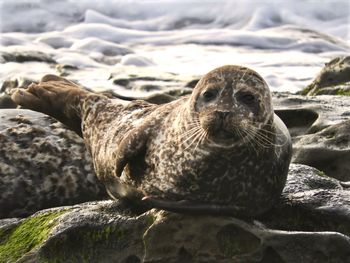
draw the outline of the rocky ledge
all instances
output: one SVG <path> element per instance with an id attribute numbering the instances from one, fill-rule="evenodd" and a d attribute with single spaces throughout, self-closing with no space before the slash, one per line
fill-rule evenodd
<path id="1" fill-rule="evenodd" d="M 106 198 L 105 192 L 94 176 L 89 156 L 80 138 L 49 117 L 29 111 L 17 109 L 0 109 L 0 215 L 0 262 L 224 262 L 350 262 L 350 112 L 350 97 L 345 95 L 349 79 L 345 73 L 349 69 L 348 58 L 338 58 L 328 63 L 304 93 L 309 96 L 283 93 L 273 93 L 275 111 L 287 125 L 293 139 L 293 163 L 290 167 L 287 184 L 278 204 L 265 214 L 253 219 L 225 217 L 183 215 L 157 210 L 139 211 L 120 201 L 98 201 Z M 158 76 L 135 73 L 131 74 L 118 72 L 110 77 L 114 84 L 132 88 L 142 87 L 156 91 L 143 99 L 156 103 L 168 102 L 191 91 L 197 80 L 182 79 L 168 75 Z M 10 80 L 2 85 L 3 96 L 10 94 L 12 88 L 26 86 L 27 80 Z M 130 100 L 135 98 L 121 96 L 107 91 L 108 95 Z M 336 95 L 311 96 L 322 92 Z M 91 200 L 95 202 L 82 203 Z"/>
<path id="2" fill-rule="evenodd" d="M 25 219 L 0 220 L 1 227 L 0 262 L 9 262 L 243 262 L 350 262 L 350 256 L 350 189 L 316 169 L 303 165 L 292 164 L 287 183 L 279 203 L 272 211 L 253 220 L 246 220 L 229 217 L 197 216 L 183 215 L 156 210 L 144 212 L 132 211 L 123 203 L 116 201 L 103 201 L 43 210 Z"/>

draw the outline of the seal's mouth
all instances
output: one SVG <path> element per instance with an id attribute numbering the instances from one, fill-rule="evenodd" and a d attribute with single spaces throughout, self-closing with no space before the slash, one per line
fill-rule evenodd
<path id="1" fill-rule="evenodd" d="M 212 131 L 208 131 L 208 138 L 209 140 L 219 144 L 224 144 L 236 142 L 242 139 L 241 138 L 238 133 L 236 133 L 232 131 L 229 131 L 226 129 L 221 128 L 220 130 Z"/>
<path id="2" fill-rule="evenodd" d="M 155 208 L 169 211 L 177 213 L 196 215 L 217 215 L 224 216 L 222 215 L 241 217 L 246 217 L 242 207 L 230 205 L 205 204 L 193 201 L 184 200 L 176 201 L 172 201 L 168 200 L 160 199 L 150 196 L 142 197 L 142 203 L 150 208 Z"/>

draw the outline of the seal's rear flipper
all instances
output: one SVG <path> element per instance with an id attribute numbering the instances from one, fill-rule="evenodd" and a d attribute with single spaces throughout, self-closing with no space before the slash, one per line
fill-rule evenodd
<path id="1" fill-rule="evenodd" d="M 76 132 L 81 136 L 82 135 L 81 128 L 81 113 L 83 100 L 89 95 L 89 92 L 81 88 L 76 84 L 58 76 L 52 75 L 46 75 L 41 80 L 39 84 L 31 84 L 26 90 L 18 89 L 12 96 L 12 100 L 17 104 L 32 110 L 41 112 L 51 116 L 63 123 Z"/>

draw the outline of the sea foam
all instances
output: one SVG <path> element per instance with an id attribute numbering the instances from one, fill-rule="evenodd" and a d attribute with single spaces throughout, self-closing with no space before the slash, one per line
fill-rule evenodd
<path id="1" fill-rule="evenodd" d="M 16 50 L 38 50 L 50 54 L 58 63 L 71 65 L 89 73 L 83 81 L 93 86 L 111 85 L 105 77 L 118 66 L 127 66 L 148 67 L 160 71 L 191 75 L 202 75 L 214 67 L 226 64 L 239 64 L 251 67 L 263 75 L 273 90 L 294 92 L 306 86 L 324 64 L 335 56 L 348 54 L 350 50 L 349 29 L 350 2 L 345 0 L 331 1 L 275 0 L 269 1 L 189 0 L 138 1 L 88 0 L 77 1 L 69 0 L 54 1 L 44 0 L 6 0 L 1 2 L 1 44 L 0 51 L 10 52 Z M 37 75 L 55 72 L 51 67 L 36 65 L 34 69 L 18 65 L 16 72 L 15 64 L 0 66 L 4 69 L 0 72 L 1 81 L 17 75 Z M 108 72 L 101 75 L 101 70 Z"/>

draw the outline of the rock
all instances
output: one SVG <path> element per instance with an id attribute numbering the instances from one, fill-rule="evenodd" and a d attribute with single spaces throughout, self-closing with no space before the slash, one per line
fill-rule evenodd
<path id="1" fill-rule="evenodd" d="M 293 162 L 305 164 L 312 166 L 326 173 L 327 175 L 342 181 L 350 181 L 350 119 L 341 123 L 331 126 L 316 133 L 303 136 L 294 146 L 294 153 Z"/>
<path id="2" fill-rule="evenodd" d="M 19 76 L 17 77 L 5 80 L 2 84 L 0 91 L 0 93 L 5 93 L 9 95 L 12 93 L 13 89 L 20 88 L 24 88 L 28 87 L 31 83 L 36 83 L 37 81 L 25 77 Z"/>
<path id="3" fill-rule="evenodd" d="M 344 185 L 339 181 L 333 178 L 327 176 L 322 172 L 312 167 L 299 164 L 291 164 L 286 185 L 284 189 L 280 202 L 276 207 L 263 215 L 258 219 L 267 227 L 284 230 L 297 231 L 328 231 L 339 232 L 348 236 L 350 235 L 350 201 L 347 197 L 350 193 L 350 188 Z"/>
<path id="4" fill-rule="evenodd" d="M 133 96 L 127 96 L 119 94 L 114 91 L 110 91 L 109 93 L 112 93 L 114 97 L 125 100 L 129 101 L 139 99 L 144 100 L 148 102 L 158 104 L 162 104 L 170 102 L 182 96 L 186 95 L 191 94 L 193 88 L 185 87 L 186 83 L 185 81 L 181 81 L 176 79 L 174 80 L 167 78 L 162 78 L 137 76 L 127 77 L 120 76 L 112 80 L 114 84 L 125 87 L 129 89 L 142 92 L 137 93 Z"/>
<path id="5" fill-rule="evenodd" d="M 345 57 L 338 57 L 331 60 L 330 62 L 326 63 L 324 67 L 310 85 L 300 92 L 303 95 L 323 95 L 327 94 L 332 95 L 346 95 L 350 96 L 350 84 L 342 85 L 350 81 L 350 55 Z"/>
<path id="6" fill-rule="evenodd" d="M 342 181 L 350 181 L 350 138 L 348 134 L 350 129 L 349 121 L 350 119 L 350 97 L 346 96 L 328 96 L 324 95 L 315 97 L 285 94 L 273 94 L 275 111 L 286 124 L 293 138 L 293 155 L 292 162 L 304 164 L 312 166 L 324 172 L 329 176 L 336 178 Z"/>
<path id="7" fill-rule="evenodd" d="M 273 93 L 273 103 L 276 114 L 284 121 L 295 141 L 301 138 L 301 135 L 315 133 L 332 125 L 340 123 L 349 119 L 350 117 L 350 97 L 346 96 L 330 96 L 326 95 L 313 97 L 309 96 L 294 95 L 286 93 Z"/>
<path id="8" fill-rule="evenodd" d="M 125 96 L 115 92 L 116 91 L 111 90 L 107 90 L 100 93 L 112 99 L 115 98 L 122 99 L 120 100 L 130 101 L 138 99 L 140 100 L 144 100 L 150 103 L 158 104 L 162 104 L 170 102 L 177 99 L 179 97 L 177 96 L 172 95 L 168 94 L 171 93 L 176 95 L 179 94 L 183 94 L 187 91 L 184 90 L 177 93 L 176 91 L 173 93 L 172 91 L 168 92 L 157 92 L 150 94 L 152 95 L 140 96 Z"/>
<path id="9" fill-rule="evenodd" d="M 34 62 L 32 61 L 38 62 L 42 62 L 46 63 L 55 64 L 56 62 L 51 56 L 45 53 L 39 51 L 35 51 L 31 50 L 33 51 L 14 51 L 10 53 L 8 52 L 0 52 L 0 63 L 15 62 L 19 63 L 28 62 Z"/>
<path id="10" fill-rule="evenodd" d="M 190 88 L 187 87 L 183 88 L 179 88 L 167 90 L 166 93 L 167 94 L 171 96 L 175 96 L 173 97 L 177 98 L 184 96 L 189 95 L 192 93 L 192 89 Z"/>
<path id="11" fill-rule="evenodd" d="M 130 82 L 131 81 L 127 78 L 115 78 L 114 80 L 113 78 L 113 83 L 117 85 L 126 87 L 129 86 Z"/>
<path id="12" fill-rule="evenodd" d="M 15 220 L 4 223 L 0 220 L 0 239 L 5 241 L 0 244 L 0 261 L 4 259 L 19 262 L 217 262 L 283 262 L 287 263 L 346 262 L 350 261 L 350 213 L 349 189 L 344 189 L 337 180 L 320 175 L 319 171 L 310 167 L 292 164 L 286 187 L 278 205 L 272 210 L 254 220 L 226 217 L 182 215 L 153 209 L 146 212 L 130 210 L 130 206 L 120 201 L 102 201 L 41 211 L 21 221 Z M 33 241 L 29 246 L 28 239 Z"/>
<path id="13" fill-rule="evenodd" d="M 27 110 L 18 110 L 2 109 L 0 113 L 0 218 L 9 217 L 23 217 L 45 208 L 79 203 L 91 200 L 100 200 L 107 197 L 103 186 L 98 182 L 93 169 L 91 159 L 85 147 L 83 140 L 73 132 L 68 130 L 54 119 L 39 113 Z"/>
<path id="14" fill-rule="evenodd" d="M 79 70 L 79 68 L 75 66 L 71 65 L 63 64 L 57 64 L 55 68 L 56 71 L 59 76 L 65 77 L 69 76 L 72 72 Z"/>
<path id="15" fill-rule="evenodd" d="M 197 79 L 190 80 L 190 81 L 186 83 L 185 87 L 192 88 L 192 89 L 195 88 L 195 87 L 199 81 L 201 79 L 199 78 L 195 78 Z"/>
<path id="16" fill-rule="evenodd" d="M 294 147 L 293 161 L 314 166 L 320 170 L 300 164 L 291 164 L 287 183 L 280 201 L 272 210 L 254 219 L 225 217 L 183 215 L 156 210 L 144 211 L 119 201 L 100 201 L 70 206 L 82 202 L 107 198 L 103 188 L 94 176 L 91 161 L 80 138 L 49 117 L 29 111 L 0 110 L 0 217 L 22 217 L 48 207 L 65 206 L 41 211 L 24 219 L 10 218 L 0 220 L 0 262 L 181 262 L 350 262 L 350 184 L 340 181 L 349 181 L 350 96 L 305 96 L 275 93 L 273 97 L 275 111 L 287 125 L 293 137 Z M 195 82 L 195 78 L 188 79 L 170 74 L 150 74 L 140 71 L 134 74 L 127 70 L 122 74 L 111 75 L 111 81 L 128 89 L 136 89 L 141 85 L 154 85 L 156 92 L 138 97 L 124 97 L 109 91 L 108 97 L 118 97 L 129 100 L 142 99 L 159 104 L 171 101 L 190 92 Z M 10 81 L 5 88 L 5 93 L 20 84 Z"/>
<path id="17" fill-rule="evenodd" d="M 136 91 L 140 91 L 144 93 L 148 92 L 167 93 L 171 96 L 175 96 L 176 97 L 191 93 L 193 87 L 198 81 L 198 79 L 191 76 L 181 76 L 174 74 L 165 72 L 161 72 L 157 69 L 137 67 L 132 67 L 127 67 L 118 68 L 111 74 L 110 78 L 114 84 Z M 135 97 L 132 99 L 144 99 L 145 95 L 141 97 Z M 178 95 L 170 94 L 172 92 L 178 93 Z"/>
<path id="18" fill-rule="evenodd" d="M 0 109 L 11 108 L 16 108 L 17 106 L 12 100 L 10 96 L 6 94 L 0 94 Z"/>
<path id="19" fill-rule="evenodd" d="M 113 83 L 117 85 L 122 86 L 135 91 L 140 91 L 144 93 L 146 92 L 159 91 L 165 91 L 167 90 L 181 87 L 185 83 L 181 83 L 177 80 L 175 80 L 164 78 L 144 77 L 141 76 L 135 77 L 117 76 L 119 77 L 115 79 L 114 78 Z"/>
<path id="20" fill-rule="evenodd" d="M 177 97 L 170 95 L 166 93 L 156 93 L 151 95 L 150 95 L 144 98 L 144 100 L 150 103 L 159 104 L 169 103 L 170 102 L 176 99 L 177 99 Z"/>

